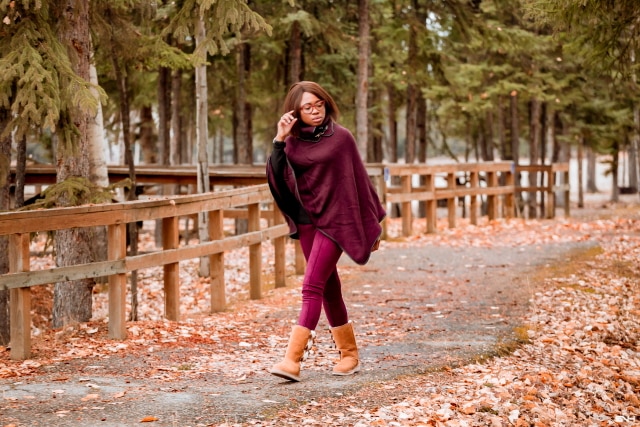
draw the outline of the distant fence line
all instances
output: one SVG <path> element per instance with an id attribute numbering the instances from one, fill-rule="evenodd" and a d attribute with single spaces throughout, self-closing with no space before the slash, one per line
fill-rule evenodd
<path id="1" fill-rule="evenodd" d="M 108 335 L 114 339 L 126 339 L 126 285 L 128 272 L 145 268 L 163 266 L 165 317 L 170 320 L 179 320 L 179 261 L 209 256 L 210 264 L 210 299 L 212 312 L 224 310 L 226 303 L 224 276 L 224 252 L 243 247 L 249 247 L 249 276 L 250 298 L 259 299 L 262 295 L 262 242 L 273 240 L 275 255 L 275 287 L 285 287 L 286 265 L 285 250 L 288 228 L 273 202 L 264 176 L 264 168 L 239 168 L 235 175 L 231 167 L 211 181 L 219 185 L 243 185 L 242 187 L 201 194 L 169 196 L 147 200 L 108 204 L 29 211 L 0 213 L 0 234 L 9 236 L 9 273 L 0 276 L 0 289 L 10 289 L 11 359 L 29 359 L 31 350 L 31 287 L 87 278 L 108 277 Z M 555 210 L 555 193 L 560 190 L 564 195 L 565 215 L 569 214 L 568 164 L 530 167 L 521 170 L 506 162 L 428 166 L 424 165 L 366 165 L 372 180 L 385 204 L 399 204 L 401 213 L 403 237 L 412 235 L 412 202 L 425 203 L 427 232 L 436 232 L 437 201 L 445 200 L 448 211 L 449 227 L 456 227 L 456 199 L 470 198 L 469 221 L 475 225 L 479 212 L 478 198 L 485 197 L 488 218 L 511 217 L 516 214 L 515 201 L 519 190 L 547 196 L 546 217 L 553 217 Z M 30 271 L 30 233 L 94 226 L 107 226 L 108 257 L 106 261 L 34 271 Z M 132 256 L 126 255 L 126 226 L 131 222 L 158 220 L 162 228 L 162 248 L 158 251 Z M 208 215 L 210 241 L 191 245 L 179 246 L 179 219 L 204 212 Z M 139 183 L 192 185 L 195 181 L 195 171 L 184 168 L 171 181 L 171 174 L 177 171 L 164 168 L 147 168 L 137 179 Z M 222 221 L 226 218 L 247 217 L 248 232 L 225 237 Z M 532 187 L 514 187 L 515 173 L 542 173 L 545 185 Z M 296 250 L 296 272 L 301 272 L 302 254 Z M 45 179 L 36 180 L 31 174 L 27 184 L 48 184 Z M 437 187 L 436 182 L 440 177 L 446 181 L 446 187 Z M 110 167 L 110 176 L 116 181 L 119 172 Z M 556 185 L 558 172 L 564 185 Z M 266 220 L 267 227 L 262 227 L 261 218 Z M 43 172 L 38 176 L 49 176 Z"/>

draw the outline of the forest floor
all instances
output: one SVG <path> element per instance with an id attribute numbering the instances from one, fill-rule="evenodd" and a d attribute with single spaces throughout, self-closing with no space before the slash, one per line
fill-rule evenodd
<path id="1" fill-rule="evenodd" d="M 384 241 L 367 266 L 358 266 L 344 257 L 339 266 L 346 300 L 356 331 L 364 370 L 350 377 L 333 377 L 330 370 L 337 357 L 324 316 L 319 324 L 315 353 L 304 365 L 300 383 L 290 383 L 268 374 L 267 369 L 282 357 L 290 330 L 299 309 L 299 276 L 289 275 L 287 288 L 275 289 L 267 283 L 264 298 L 255 302 L 247 299 L 246 254 L 241 251 L 226 258 L 229 310 L 208 315 L 208 280 L 197 277 L 195 265 L 181 263 L 183 321 L 162 321 L 162 288 L 159 271 L 140 272 L 140 320 L 127 323 L 129 338 L 121 342 L 107 339 L 106 295 L 96 290 L 94 321 L 57 330 L 48 329 L 51 296 L 46 289 L 34 293 L 33 357 L 25 361 L 10 361 L 8 349 L 0 347 L 0 426 L 130 426 L 145 423 L 158 426 L 632 426 L 640 425 L 640 212 L 637 197 L 615 205 L 596 202 L 585 209 L 573 209 L 572 217 L 549 220 L 497 220 L 473 226 L 462 220 L 454 230 L 441 223 L 437 235 L 420 233 L 424 221 L 416 220 L 416 235 Z M 399 220 L 389 219 L 390 235 L 399 235 Z M 265 278 L 274 266 L 265 252 Z"/>

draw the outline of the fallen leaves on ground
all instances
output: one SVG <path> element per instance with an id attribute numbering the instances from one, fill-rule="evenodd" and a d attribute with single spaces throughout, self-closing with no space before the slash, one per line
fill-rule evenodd
<path id="1" fill-rule="evenodd" d="M 523 248 L 553 242 L 598 241 L 603 251 L 584 267 L 569 274 L 550 278 L 532 298 L 530 311 L 524 320 L 523 333 L 527 342 L 508 355 L 485 361 L 363 388 L 353 395 L 313 401 L 294 409 L 282 410 L 270 419 L 230 425 L 274 426 L 278 425 L 409 426 L 631 426 L 640 424 L 640 264 L 640 219 L 631 211 L 632 215 L 612 216 L 606 219 L 507 220 L 485 221 L 475 227 L 462 220 L 457 228 L 448 230 L 441 220 L 438 235 L 424 235 L 420 220 L 415 221 L 416 235 L 405 239 L 396 237 L 381 243 L 381 251 L 420 245 L 434 245 Z M 181 322 L 163 321 L 161 272 L 149 270 L 141 274 L 140 321 L 128 323 L 129 340 L 113 341 L 106 338 L 106 295 L 102 292 L 95 297 L 96 321 L 53 331 L 38 321 L 33 340 L 36 359 L 23 361 L 10 361 L 5 350 L 0 357 L 0 377 L 19 377 L 37 375 L 43 365 L 76 358 L 107 358 L 117 353 L 143 354 L 148 358 L 160 351 L 178 347 L 206 345 L 208 351 L 187 360 L 158 361 L 153 371 L 140 373 L 141 377 L 165 378 L 214 371 L 241 382 L 258 369 L 264 369 L 286 343 L 288 324 L 280 319 L 270 319 L 259 324 L 255 320 L 276 309 L 291 307 L 292 316 L 297 312 L 299 292 L 296 288 L 266 292 L 265 300 L 247 302 L 246 252 L 236 251 L 225 258 L 229 272 L 224 275 L 233 311 L 208 315 L 208 281 L 197 276 L 197 263 L 181 263 L 182 286 L 181 311 L 187 319 Z M 377 405 L 376 395 L 391 394 L 401 387 L 406 397 L 391 405 Z M 400 236 L 400 220 L 389 219 L 389 236 Z M 271 250 L 266 245 L 263 254 L 266 273 L 273 268 Z M 248 366 L 229 369 L 240 353 Z M 316 358 L 317 363 L 331 363 L 325 358 Z M 329 350 L 319 346 L 319 353 Z"/>

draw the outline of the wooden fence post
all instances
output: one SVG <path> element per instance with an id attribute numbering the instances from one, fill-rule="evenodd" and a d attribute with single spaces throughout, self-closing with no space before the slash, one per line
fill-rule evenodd
<path id="1" fill-rule="evenodd" d="M 426 205 L 426 229 L 427 233 L 435 233 L 437 230 L 437 201 L 435 197 L 435 176 L 432 172 L 428 172 L 425 177 L 425 188 L 427 192 L 431 193 L 431 197 L 427 200 Z"/>
<path id="2" fill-rule="evenodd" d="M 470 220 L 470 224 L 477 225 L 478 221 L 478 195 L 473 193 L 470 197 L 470 212 L 469 216 Z M 470 188 L 474 190 L 478 189 L 479 185 L 479 175 L 477 171 L 470 171 Z"/>
<path id="3" fill-rule="evenodd" d="M 262 247 L 261 242 L 249 246 L 250 294 L 250 299 L 260 299 L 262 295 Z M 260 231 L 260 207 L 258 203 L 253 203 L 248 206 L 248 232 Z"/>
<path id="4" fill-rule="evenodd" d="M 498 208 L 498 196 L 494 194 L 487 196 L 487 204 L 488 218 L 491 220 L 497 219 L 499 215 Z M 491 188 L 497 187 L 498 185 L 497 173 L 493 171 L 489 171 L 487 174 L 487 186 Z"/>
<path id="5" fill-rule="evenodd" d="M 513 218 L 515 215 L 515 191 L 518 191 L 515 187 L 515 169 L 509 172 L 505 172 L 505 186 L 513 186 L 514 189 L 515 190 L 505 195 L 505 202 L 504 204 L 505 212 L 504 214 L 505 218 Z"/>
<path id="6" fill-rule="evenodd" d="M 376 183 L 375 187 L 377 191 L 380 201 L 383 207 L 385 207 L 385 211 L 387 210 L 386 195 L 387 190 L 386 189 L 385 173 L 386 167 L 381 169 L 382 173 L 374 178 Z M 381 239 L 387 239 L 388 233 L 388 228 L 387 221 L 382 221 L 381 225 L 382 229 Z M 387 211 L 387 218 L 389 214 Z"/>
<path id="7" fill-rule="evenodd" d="M 403 237 L 408 237 L 412 235 L 412 222 L 413 218 L 411 206 L 411 201 L 401 202 L 402 229 Z M 401 177 L 401 183 L 402 193 L 407 194 L 412 193 L 412 175 L 405 175 Z"/>
<path id="8" fill-rule="evenodd" d="M 448 222 L 449 228 L 456 228 L 456 207 L 457 197 L 447 198 Z M 447 175 L 447 188 L 450 190 L 455 191 L 457 186 L 456 177 L 454 172 L 448 172 Z"/>
<path id="9" fill-rule="evenodd" d="M 210 255 L 210 312 L 219 312 L 226 309 L 226 294 L 224 272 L 224 252 Z M 224 213 L 222 209 L 209 211 L 209 235 L 211 241 L 224 239 Z"/>
<path id="10" fill-rule="evenodd" d="M 165 313 L 165 317 L 169 320 L 178 321 L 180 316 L 179 279 L 179 262 L 164 265 L 164 273 L 163 277 L 164 281 Z M 179 225 L 178 216 L 163 218 L 162 225 L 163 250 L 179 248 Z"/>
<path id="11" fill-rule="evenodd" d="M 117 339 L 121 340 L 127 338 L 126 319 L 126 305 L 127 273 L 113 274 L 108 277 L 109 288 L 108 291 L 108 336 L 113 339 Z M 112 261 L 126 258 L 126 234 L 127 224 L 121 223 L 108 226 L 108 260 Z"/>
<path id="12" fill-rule="evenodd" d="M 273 239 L 274 253 L 275 287 L 276 288 L 286 287 L 286 249 L 285 245 L 286 241 L 286 236 L 283 236 Z M 272 203 L 273 220 L 273 224 L 277 225 L 285 223 L 284 218 L 282 214 L 277 207 L 275 203 Z"/>
<path id="13" fill-rule="evenodd" d="M 546 213 L 545 217 L 548 219 L 552 219 L 555 218 L 555 195 L 556 177 L 556 173 L 551 165 L 544 171 L 547 175 L 547 190 L 546 188 L 547 196 Z"/>
<path id="14" fill-rule="evenodd" d="M 10 357 L 14 360 L 22 360 L 30 358 L 31 340 L 31 291 L 29 287 L 23 288 L 12 288 L 9 293 L 10 303 L 10 342 L 11 350 Z M 29 233 L 22 233 L 9 235 L 9 273 L 30 271 Z"/>

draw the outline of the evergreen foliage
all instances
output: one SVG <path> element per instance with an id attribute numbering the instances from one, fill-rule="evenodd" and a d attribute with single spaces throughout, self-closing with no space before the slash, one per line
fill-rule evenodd
<path id="1" fill-rule="evenodd" d="M 544 103 L 567 124 L 569 135 L 557 135 L 560 140 L 575 142 L 574 135 L 592 135 L 587 139 L 596 151 L 606 152 L 614 139 L 623 146 L 633 130 L 631 112 L 639 94 L 634 79 L 637 64 L 640 6 L 636 1 L 576 0 L 453 0 L 442 3 L 424 0 L 372 0 L 370 6 L 372 41 L 370 91 L 376 99 L 369 107 L 372 122 L 387 123 L 387 93 L 392 88 L 401 98 L 395 114 L 404 110 L 408 85 L 415 85 L 426 100 L 430 143 L 439 152 L 471 150 L 490 114 L 495 119 L 492 146 L 510 135 L 505 109 L 511 94 L 518 94 L 523 142 L 528 138 L 528 103 L 532 98 Z M 140 0 L 91 0 L 91 29 L 107 124 L 117 122 L 119 97 L 113 71 L 114 55 L 128 77 L 132 110 L 157 106 L 157 69 L 163 67 L 182 71 L 185 139 L 193 138 L 192 66 L 207 61 L 209 78 L 209 132 L 218 142 L 232 137 L 237 80 L 234 50 L 241 42 L 250 45 L 251 64 L 246 97 L 254 112 L 251 129 L 257 151 L 267 151 L 287 84 L 292 31 L 301 31 L 302 78 L 319 82 L 334 94 L 341 108 L 343 124 L 354 129 L 357 57 L 358 4 L 344 0 L 192 0 L 148 2 Z M 51 1 L 0 2 L 0 106 L 11 111 L 10 131 L 18 136 L 48 130 L 71 137 L 75 131 L 66 111 L 72 106 L 92 110 L 96 99 L 88 95 L 89 84 L 73 75 L 66 52 L 52 33 Z M 202 15 L 208 37 L 196 52 L 193 38 L 195 21 Z M 117 126 L 108 133 L 111 140 L 117 140 Z M 415 47 L 410 46 L 411 33 L 415 34 Z"/>
<path id="2" fill-rule="evenodd" d="M 74 124 L 68 121 L 60 120 L 64 115 L 64 111 L 70 108 L 79 108 L 94 111 L 97 107 L 96 98 L 91 94 L 89 83 L 78 77 L 73 71 L 65 47 L 60 44 L 54 32 L 47 1 L 23 2 L 7 1 L 0 2 L 0 16 L 3 16 L 3 23 L 0 28 L 0 107 L 11 111 L 11 122 L 5 132 L 15 132 L 15 137 L 20 138 L 32 129 L 39 131 L 45 129 L 69 134 L 74 132 Z"/>
<path id="3" fill-rule="evenodd" d="M 79 206 L 89 204 L 95 204 L 110 203 L 114 200 L 117 188 L 121 188 L 130 189 L 131 185 L 130 180 L 126 179 L 113 184 L 105 188 L 93 184 L 89 179 L 82 177 L 71 177 L 63 181 L 49 186 L 41 193 L 39 198 L 33 203 L 18 209 L 23 211 L 30 210 L 70 206 Z M 58 202 L 65 199 L 65 205 L 61 206 Z"/>

